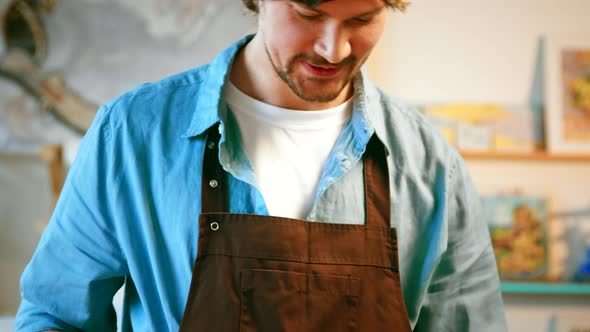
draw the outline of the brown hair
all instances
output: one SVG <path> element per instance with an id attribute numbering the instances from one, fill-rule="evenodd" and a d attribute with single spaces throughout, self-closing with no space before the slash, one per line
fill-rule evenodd
<path id="1" fill-rule="evenodd" d="M 404 12 L 406 8 L 409 4 L 406 0 L 384 0 L 387 6 L 394 9 L 394 10 L 398 10 Z M 302 3 L 307 6 L 312 8 L 319 5 L 324 2 L 330 1 L 332 0 L 291 0 L 293 1 Z M 259 11 L 258 4 L 258 0 L 242 0 L 245 6 L 250 10 L 256 13 Z"/>

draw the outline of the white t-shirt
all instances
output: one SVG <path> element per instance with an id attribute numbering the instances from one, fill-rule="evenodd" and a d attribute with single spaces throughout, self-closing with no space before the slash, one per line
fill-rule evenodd
<path id="1" fill-rule="evenodd" d="M 305 219 L 311 208 L 324 165 L 342 129 L 351 116 L 352 110 L 352 98 L 339 106 L 327 110 L 305 111 L 293 110 L 277 107 L 257 100 L 243 93 L 228 80 L 224 90 L 224 99 L 238 122 L 245 151 L 254 168 L 257 185 L 263 196 L 270 215 L 300 219 Z"/>

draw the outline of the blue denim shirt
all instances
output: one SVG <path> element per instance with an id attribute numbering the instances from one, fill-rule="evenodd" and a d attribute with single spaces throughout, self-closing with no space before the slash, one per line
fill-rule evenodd
<path id="1" fill-rule="evenodd" d="M 35 331 L 49 329 L 96 331 L 115 330 L 116 323 L 112 295 L 124 284 L 123 330 L 178 331 L 187 297 L 197 248 L 202 162 L 206 129 L 221 120 L 220 162 L 229 174 L 230 212 L 268 215 L 264 200 L 256 186 L 253 168 L 244 152 L 236 122 L 222 98 L 222 91 L 235 55 L 252 37 L 247 37 L 230 47 L 208 64 L 151 84 L 145 84 L 102 106 L 80 147 L 78 155 L 69 173 L 54 213 L 21 280 L 22 302 L 16 321 L 17 331 Z M 390 174 L 392 226 L 398 228 L 401 283 L 411 325 L 418 330 L 443 331 L 502 331 L 506 329 L 498 277 L 486 223 L 480 214 L 479 199 L 460 157 L 420 115 L 379 90 L 361 73 L 354 80 L 354 110 L 329 157 L 318 186 L 313 207 L 306 219 L 310 222 L 364 223 L 363 185 L 361 157 L 373 132 L 387 145 Z"/>

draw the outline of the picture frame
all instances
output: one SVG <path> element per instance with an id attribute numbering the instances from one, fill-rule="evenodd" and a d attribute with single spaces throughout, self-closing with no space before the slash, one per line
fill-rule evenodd
<path id="1" fill-rule="evenodd" d="M 545 103 L 546 143 L 549 153 L 561 153 L 590 154 L 590 38 L 584 33 L 571 34 L 545 37 L 544 53 L 545 57 Z"/>
<path id="2" fill-rule="evenodd" d="M 537 112 L 528 105 L 504 104 L 494 103 L 455 102 L 453 103 L 436 103 L 424 104 L 417 107 L 425 116 L 454 147 L 466 152 L 510 152 L 531 153 L 542 146 L 542 134 L 543 128 L 537 125 Z"/>
<path id="3" fill-rule="evenodd" d="M 526 196 L 522 194 L 503 194 L 483 195 L 481 199 L 483 210 L 489 229 L 497 265 L 501 280 L 543 280 L 548 277 L 549 269 L 549 202 L 546 197 Z"/>

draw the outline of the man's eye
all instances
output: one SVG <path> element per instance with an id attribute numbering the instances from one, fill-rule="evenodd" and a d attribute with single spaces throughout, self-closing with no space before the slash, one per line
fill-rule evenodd
<path id="1" fill-rule="evenodd" d="M 372 21 L 371 20 L 370 18 L 356 18 L 352 21 L 354 21 L 354 23 L 363 25 L 364 24 L 368 24 Z"/>
<path id="2" fill-rule="evenodd" d="M 308 20 L 313 20 L 317 19 L 322 15 L 315 13 L 305 13 L 298 11 L 295 12 L 302 18 Z"/>

